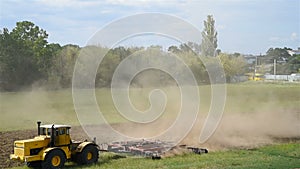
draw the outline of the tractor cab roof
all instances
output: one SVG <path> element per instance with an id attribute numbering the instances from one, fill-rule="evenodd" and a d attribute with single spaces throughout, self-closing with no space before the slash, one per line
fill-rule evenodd
<path id="1" fill-rule="evenodd" d="M 65 125 L 52 124 L 45 124 L 47 125 L 42 125 L 39 127 L 44 128 L 52 128 L 53 125 L 54 125 L 54 128 L 71 128 L 71 126 L 69 125 Z"/>

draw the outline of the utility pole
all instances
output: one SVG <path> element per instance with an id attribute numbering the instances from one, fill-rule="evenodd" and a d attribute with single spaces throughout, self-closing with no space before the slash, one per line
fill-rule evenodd
<path id="1" fill-rule="evenodd" d="M 254 72 L 253 79 L 254 81 L 257 73 L 257 57 L 256 55 L 255 61 Z"/>
<path id="2" fill-rule="evenodd" d="M 274 76 L 274 80 L 276 80 L 276 59 L 274 59 L 274 73 L 273 71 Z"/>

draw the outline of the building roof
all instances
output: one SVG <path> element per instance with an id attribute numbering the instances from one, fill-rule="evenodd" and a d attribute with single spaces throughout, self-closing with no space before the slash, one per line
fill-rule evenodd
<path id="1" fill-rule="evenodd" d="M 296 55 L 300 54 L 300 50 L 299 49 L 297 50 L 287 50 L 287 51 L 291 56 L 295 54 L 298 54 Z"/>
<path id="2" fill-rule="evenodd" d="M 54 125 L 54 128 L 71 128 L 71 126 L 70 125 L 66 125 L 54 124 L 45 124 L 47 125 L 42 125 L 39 127 L 44 128 L 52 128 L 52 125 Z"/>

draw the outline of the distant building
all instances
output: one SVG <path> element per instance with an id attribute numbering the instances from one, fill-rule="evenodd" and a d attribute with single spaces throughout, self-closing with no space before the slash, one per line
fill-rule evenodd
<path id="1" fill-rule="evenodd" d="M 291 56 L 296 55 L 300 55 L 300 48 L 299 46 L 297 50 L 287 50 L 287 51 Z"/>
<path id="2" fill-rule="evenodd" d="M 248 64 L 255 64 L 257 56 L 251 55 L 243 55 L 245 59 Z"/>
<path id="3" fill-rule="evenodd" d="M 298 73 L 293 73 L 295 74 L 287 75 L 277 75 L 265 74 L 264 76 L 266 81 L 267 79 L 267 81 L 270 80 L 284 81 L 295 82 L 300 82 L 300 74 Z"/>

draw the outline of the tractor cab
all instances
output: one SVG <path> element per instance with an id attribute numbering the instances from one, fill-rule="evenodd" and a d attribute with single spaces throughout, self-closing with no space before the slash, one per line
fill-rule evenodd
<path id="1" fill-rule="evenodd" d="M 67 125 L 59 125 L 50 124 L 46 125 L 38 125 L 38 134 L 39 136 L 43 136 L 50 137 L 50 146 L 54 147 L 55 146 L 63 146 L 68 145 L 71 143 L 70 130 L 71 126 Z"/>

